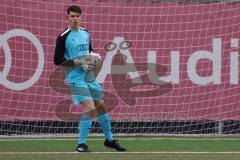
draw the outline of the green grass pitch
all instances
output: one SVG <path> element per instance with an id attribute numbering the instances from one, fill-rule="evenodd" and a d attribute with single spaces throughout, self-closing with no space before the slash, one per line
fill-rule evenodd
<path id="1" fill-rule="evenodd" d="M 8 139 L 0 138 L 0 160 L 66 160 L 77 160 L 81 159 L 86 160 L 239 160 L 240 154 L 240 138 L 200 138 L 162 137 L 118 137 L 119 141 L 129 150 L 127 152 L 121 153 L 103 146 L 103 139 L 91 137 L 88 141 L 88 145 L 93 152 L 89 153 L 75 153 L 74 150 L 77 144 L 77 140 L 73 139 Z"/>

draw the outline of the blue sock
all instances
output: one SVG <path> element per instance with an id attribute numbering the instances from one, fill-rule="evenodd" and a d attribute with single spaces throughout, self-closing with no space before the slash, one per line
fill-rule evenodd
<path id="1" fill-rule="evenodd" d="M 86 143 L 86 140 L 88 136 L 90 130 L 92 126 L 92 122 L 91 117 L 90 117 L 86 115 L 82 115 L 79 126 L 79 144 L 84 143 Z"/>
<path id="2" fill-rule="evenodd" d="M 109 120 L 109 116 L 106 112 L 106 114 L 100 115 L 98 115 L 98 122 L 103 131 L 104 135 L 105 135 L 105 139 L 112 140 L 113 140 L 111 129 L 110 118 Z"/>

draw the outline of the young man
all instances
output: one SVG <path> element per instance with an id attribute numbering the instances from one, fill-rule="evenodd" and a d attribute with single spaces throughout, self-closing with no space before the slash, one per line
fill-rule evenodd
<path id="1" fill-rule="evenodd" d="M 86 140 L 92 125 L 92 119 L 96 111 L 98 115 L 98 122 L 102 129 L 105 136 L 105 140 L 104 145 L 107 147 L 113 148 L 119 151 L 126 151 L 126 148 L 122 147 L 117 141 L 113 139 L 111 129 L 110 120 L 108 115 L 106 111 L 106 107 L 103 101 L 103 94 L 101 85 L 95 80 L 92 70 L 97 68 L 91 64 L 83 64 L 81 60 L 82 57 L 93 54 L 93 50 L 91 46 L 90 39 L 90 34 L 86 29 L 80 28 L 81 16 L 81 10 L 79 6 L 73 5 L 68 8 L 67 13 L 67 18 L 69 22 L 68 28 L 63 31 L 57 38 L 54 56 L 54 61 L 55 65 L 61 65 L 66 67 L 66 81 L 71 91 L 74 104 L 79 106 L 81 103 L 84 108 L 84 113 L 80 119 L 79 128 L 79 144 L 76 149 L 77 152 L 89 152 L 88 146 L 86 144 Z"/>

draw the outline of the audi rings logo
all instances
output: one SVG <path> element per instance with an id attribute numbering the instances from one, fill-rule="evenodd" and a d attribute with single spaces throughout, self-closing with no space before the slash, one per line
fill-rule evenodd
<path id="1" fill-rule="evenodd" d="M 0 71 L 0 84 L 1 84 L 7 88 L 13 90 L 23 90 L 28 88 L 32 86 L 39 78 L 40 77 L 43 70 L 44 64 L 44 54 L 42 46 L 40 42 L 35 35 L 28 31 L 20 29 L 14 29 L 8 31 L 2 35 L 0 35 L 0 47 L 3 48 L 5 55 L 5 62 L 4 67 L 2 71 Z M 26 81 L 20 83 L 16 83 L 8 80 L 7 77 L 9 73 L 11 66 L 12 59 L 11 52 L 9 45 L 7 41 L 11 38 L 18 36 L 23 37 L 31 41 L 35 47 L 37 51 L 38 57 L 38 62 L 36 70 L 32 77 L 30 78 Z"/>

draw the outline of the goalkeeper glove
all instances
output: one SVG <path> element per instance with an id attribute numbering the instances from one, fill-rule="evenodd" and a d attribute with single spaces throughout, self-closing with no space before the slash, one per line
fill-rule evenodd
<path id="1" fill-rule="evenodd" d="M 101 61 L 101 57 L 100 54 L 92 52 L 89 54 L 92 55 L 94 57 L 95 57 L 100 61 Z"/>
<path id="2" fill-rule="evenodd" d="M 93 66 L 93 70 L 97 70 L 101 65 L 101 56 L 97 53 L 91 52 L 90 55 L 92 57 L 94 68 Z"/>
<path id="3" fill-rule="evenodd" d="M 98 69 L 101 64 L 101 58 L 99 54 L 91 52 L 92 53 L 85 55 L 87 56 L 82 57 L 78 57 L 74 59 L 73 60 L 74 65 L 76 66 L 80 66 L 86 71 L 90 71 Z"/>
<path id="4" fill-rule="evenodd" d="M 87 64 L 86 57 L 78 57 L 74 59 L 73 58 L 73 62 L 75 66 L 79 66 L 83 68 L 84 71 L 87 71 L 93 68 L 88 62 Z"/>
<path id="5" fill-rule="evenodd" d="M 83 64 L 82 67 L 84 71 L 90 71 L 94 70 L 94 66 L 91 64 Z"/>
<path id="6" fill-rule="evenodd" d="M 73 62 L 75 66 L 79 66 L 83 65 L 83 61 L 81 59 L 83 58 L 78 58 L 80 57 L 73 59 Z"/>

